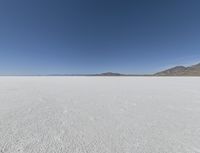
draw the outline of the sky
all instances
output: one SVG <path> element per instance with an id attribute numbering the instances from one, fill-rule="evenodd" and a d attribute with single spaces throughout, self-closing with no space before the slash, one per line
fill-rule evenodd
<path id="1" fill-rule="evenodd" d="M 142 74 L 153 73 L 175 65 L 188 65 L 200 62 L 200 0 L 0 0 L 0 75 L 7 75 L 58 74 L 77 74 L 98 73 L 110 71 L 115 72 L 131 74 Z"/>

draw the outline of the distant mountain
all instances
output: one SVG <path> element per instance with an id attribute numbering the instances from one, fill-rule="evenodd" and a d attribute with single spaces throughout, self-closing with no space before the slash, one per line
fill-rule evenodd
<path id="1" fill-rule="evenodd" d="M 51 74 L 48 76 L 127 76 L 124 74 L 118 73 L 108 72 L 104 72 L 106 73 L 92 74 Z"/>
<path id="2" fill-rule="evenodd" d="M 117 73 L 109 72 L 105 72 L 107 73 L 96 74 L 99 76 L 124 76 L 124 74 Z"/>
<path id="3" fill-rule="evenodd" d="M 115 73 L 111 72 L 107 72 L 105 73 L 95 74 L 91 76 L 154 76 L 151 74 L 129 74 Z"/>
<path id="4" fill-rule="evenodd" d="M 160 76 L 200 76 L 200 63 L 198 64 L 186 67 L 182 66 L 178 66 L 162 71 L 155 74 L 153 75 Z"/>

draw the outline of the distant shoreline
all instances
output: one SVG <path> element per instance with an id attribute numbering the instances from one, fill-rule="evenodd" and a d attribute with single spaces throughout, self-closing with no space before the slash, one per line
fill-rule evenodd
<path id="1" fill-rule="evenodd" d="M 200 63 L 198 64 L 186 67 L 182 66 L 177 66 L 152 74 L 125 74 L 121 73 L 109 72 L 93 74 L 45 74 L 27 75 L 0 75 L 1 76 L 63 76 L 61 77 L 70 76 L 81 76 L 86 77 L 84 76 L 93 77 L 128 77 L 199 77 L 200 75 Z"/>
<path id="2" fill-rule="evenodd" d="M 176 75 L 178 76 L 172 75 L 159 75 L 161 76 L 157 75 L 129 75 L 113 76 L 108 76 L 104 75 L 106 76 L 100 75 L 0 75 L 0 77 L 109 77 L 107 78 L 112 77 L 200 77 L 200 76 L 196 75 Z"/>

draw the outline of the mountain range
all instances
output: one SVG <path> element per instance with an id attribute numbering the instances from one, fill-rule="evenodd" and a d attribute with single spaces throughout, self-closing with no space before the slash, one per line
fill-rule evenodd
<path id="1" fill-rule="evenodd" d="M 93 74 L 56 74 L 40 75 L 0 75 L 1 76 L 200 76 L 200 62 L 199 64 L 188 66 L 177 66 L 161 71 L 154 74 L 127 74 L 119 73 L 109 72 Z"/>
<path id="2" fill-rule="evenodd" d="M 126 74 L 116 73 L 108 72 L 94 75 L 97 76 L 200 76 L 200 63 L 197 64 L 189 66 L 176 66 L 160 72 L 155 73 L 155 74 L 140 75 L 130 74 Z"/>
<path id="3" fill-rule="evenodd" d="M 198 64 L 186 67 L 184 66 L 176 66 L 160 72 L 153 74 L 156 76 L 200 76 L 200 63 Z"/>

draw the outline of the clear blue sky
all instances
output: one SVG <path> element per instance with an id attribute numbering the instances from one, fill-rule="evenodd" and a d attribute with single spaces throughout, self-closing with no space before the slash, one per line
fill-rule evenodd
<path id="1" fill-rule="evenodd" d="M 75 73 L 99 73 L 107 71 L 126 73 L 152 73 L 169 66 L 184 64 L 192 64 L 200 61 L 200 0 L 0 0 L 0 74 L 34 74 Z"/>

